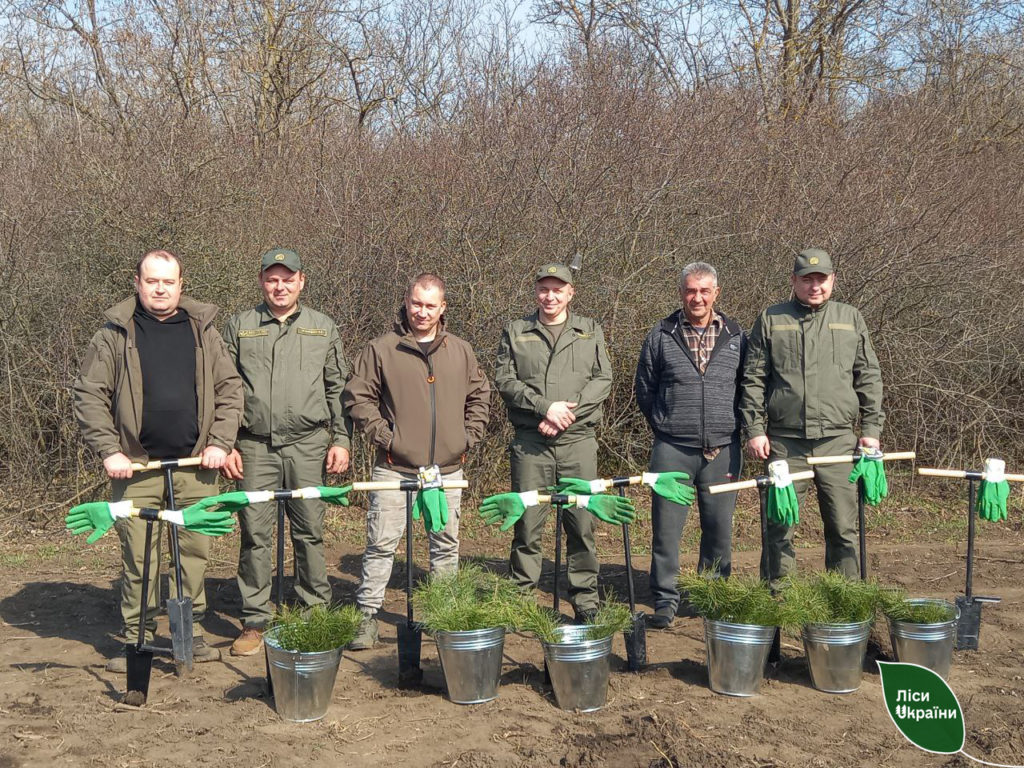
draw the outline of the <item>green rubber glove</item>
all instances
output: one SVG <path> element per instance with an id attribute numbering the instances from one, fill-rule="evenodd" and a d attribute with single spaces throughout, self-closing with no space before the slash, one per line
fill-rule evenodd
<path id="1" fill-rule="evenodd" d="M 554 490 L 555 493 L 560 494 L 576 495 L 580 494 L 587 495 L 599 493 L 607 489 L 603 481 L 597 481 L 602 487 L 596 490 L 591 481 L 570 477 L 558 478 L 558 484 Z"/>
<path id="2" fill-rule="evenodd" d="M 230 508 L 224 506 L 214 509 L 204 507 L 197 503 L 181 510 L 183 525 L 186 529 L 203 535 L 214 537 L 224 535 L 234 530 L 235 521 Z"/>
<path id="3" fill-rule="evenodd" d="M 876 507 L 888 494 L 887 480 L 881 458 L 867 454 L 862 454 L 855 464 L 849 476 L 849 481 L 854 484 L 861 478 L 863 482 L 865 503 Z"/>
<path id="4" fill-rule="evenodd" d="M 585 508 L 599 519 L 607 523 L 618 525 L 632 523 L 636 516 L 634 505 L 631 499 L 614 495 L 603 494 L 587 496 L 588 495 L 575 495 L 576 506 Z"/>
<path id="5" fill-rule="evenodd" d="M 114 525 L 114 518 L 111 513 L 109 502 L 91 502 L 75 506 L 70 510 L 65 519 L 67 529 L 75 535 L 91 532 L 86 542 L 92 544 L 104 535 Z"/>
<path id="6" fill-rule="evenodd" d="M 188 509 L 211 509 L 216 507 L 229 512 L 233 512 L 241 509 L 252 503 L 249 499 L 249 494 L 242 491 L 230 492 L 203 498 L 188 507 Z"/>
<path id="7" fill-rule="evenodd" d="M 782 487 L 772 485 L 767 491 L 767 519 L 789 526 L 796 525 L 799 521 L 797 496 L 793 484 Z"/>
<path id="8" fill-rule="evenodd" d="M 449 510 L 443 488 L 420 489 L 417 495 L 413 507 L 413 519 L 417 520 L 422 516 L 427 533 L 435 533 L 444 530 L 449 518 Z"/>
<path id="9" fill-rule="evenodd" d="M 669 501 L 685 506 L 689 506 L 693 504 L 695 497 L 695 491 L 692 485 L 688 484 L 690 477 L 685 472 L 667 472 L 655 473 L 645 472 L 642 476 L 642 483 L 650 487 L 654 493 Z"/>
<path id="10" fill-rule="evenodd" d="M 977 499 L 977 506 L 979 517 L 992 522 L 998 522 L 1007 518 L 1007 502 L 1009 495 L 1009 485 L 1005 479 L 994 483 L 984 479 L 979 484 Z"/>
<path id="11" fill-rule="evenodd" d="M 508 531 L 521 518 L 528 506 L 538 505 L 538 491 L 532 491 L 524 493 L 504 493 L 490 496 L 482 500 L 479 512 L 485 523 L 489 525 L 500 523 L 500 531 Z"/>
<path id="12" fill-rule="evenodd" d="M 352 485 L 340 486 L 342 487 L 326 486 L 319 486 L 315 488 L 320 494 L 321 499 L 330 504 L 340 506 L 349 506 L 350 502 L 348 498 L 348 495 L 352 489 Z"/>

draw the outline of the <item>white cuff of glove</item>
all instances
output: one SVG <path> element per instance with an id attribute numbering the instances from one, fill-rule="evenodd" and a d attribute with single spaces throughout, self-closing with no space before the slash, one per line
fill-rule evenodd
<path id="1" fill-rule="evenodd" d="M 783 460 L 778 460 L 770 463 L 768 469 L 773 485 L 777 488 L 784 488 L 792 485 L 792 481 L 787 461 Z"/>
<path id="2" fill-rule="evenodd" d="M 535 506 L 539 504 L 539 493 L 536 489 L 528 492 L 519 493 L 520 498 L 525 507 Z"/>
<path id="3" fill-rule="evenodd" d="M 184 526 L 183 513 L 179 510 L 161 510 L 158 517 L 165 522 L 180 526 Z"/>
<path id="4" fill-rule="evenodd" d="M 984 479 L 991 483 L 1002 483 L 1005 479 L 1005 461 L 1000 459 L 990 458 L 985 461 Z"/>
<path id="5" fill-rule="evenodd" d="M 643 485 L 652 486 L 656 483 L 659 478 L 661 473 L 649 472 L 643 472 L 641 476 L 641 481 Z"/>
<path id="6" fill-rule="evenodd" d="M 297 489 L 292 492 L 292 498 L 301 499 L 316 499 L 321 498 L 321 491 L 316 487 L 305 487 L 303 488 Z"/>
<path id="7" fill-rule="evenodd" d="M 574 495 L 575 502 L 575 506 L 578 508 L 584 509 L 588 507 L 591 497 L 590 495 Z"/>
<path id="8" fill-rule="evenodd" d="M 256 492 L 246 492 L 246 496 L 250 504 L 253 504 L 271 501 L 274 499 L 274 495 L 273 491 L 258 491 Z"/>
<path id="9" fill-rule="evenodd" d="M 125 500 L 114 503 L 108 503 L 108 507 L 111 517 L 115 519 L 124 518 L 131 518 L 134 507 L 130 500 Z"/>
<path id="10" fill-rule="evenodd" d="M 608 480 L 603 479 L 590 480 L 590 490 L 591 494 L 598 494 L 607 490 L 609 486 Z"/>

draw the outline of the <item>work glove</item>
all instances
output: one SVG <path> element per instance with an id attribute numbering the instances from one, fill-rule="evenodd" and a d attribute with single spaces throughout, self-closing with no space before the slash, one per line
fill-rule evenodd
<path id="1" fill-rule="evenodd" d="M 203 498 L 188 507 L 189 509 L 202 510 L 217 508 L 223 511 L 232 512 L 242 509 L 252 503 L 268 500 L 263 498 L 253 498 L 254 494 L 241 491 L 235 491 Z M 272 492 L 268 492 L 272 498 Z"/>
<path id="2" fill-rule="evenodd" d="M 559 494 L 575 495 L 579 494 L 588 495 L 601 493 L 608 489 L 609 483 L 603 479 L 599 479 L 590 481 L 572 477 L 563 477 L 558 479 L 558 483 L 553 492 Z"/>
<path id="3" fill-rule="evenodd" d="M 231 509 L 225 505 L 214 509 L 200 506 L 200 502 L 189 506 L 177 512 L 168 510 L 160 512 L 160 519 L 173 523 L 182 525 L 188 530 L 204 535 L 214 537 L 229 533 L 234 530 L 235 522 Z M 179 515 L 181 523 L 177 521 Z"/>
<path id="4" fill-rule="evenodd" d="M 770 463 L 768 469 L 772 483 L 769 487 L 767 493 L 766 513 L 769 521 L 774 521 L 791 527 L 799 522 L 797 496 L 790 477 L 788 463 L 784 460 L 778 460 Z"/>
<path id="5" fill-rule="evenodd" d="M 319 492 L 319 498 L 330 504 L 340 506 L 349 506 L 350 502 L 348 498 L 348 494 L 352 489 L 352 485 L 340 486 L 342 487 L 330 486 L 319 486 L 314 489 Z"/>
<path id="6" fill-rule="evenodd" d="M 501 522 L 500 531 L 506 531 L 513 527 L 522 516 L 527 508 L 538 504 L 538 491 L 533 491 L 521 493 L 504 493 L 490 496 L 482 500 L 479 512 L 485 523 L 489 525 Z"/>
<path id="7" fill-rule="evenodd" d="M 67 529 L 74 535 L 90 533 L 87 539 L 88 544 L 94 543 L 106 533 L 113 525 L 115 519 L 110 510 L 110 504 L 106 502 L 91 502 L 75 506 L 70 510 L 65 519 Z"/>
<path id="8" fill-rule="evenodd" d="M 669 501 L 685 506 L 691 506 L 695 498 L 695 489 L 686 482 L 690 480 L 689 475 L 683 472 L 663 472 L 657 473 L 645 472 L 642 476 L 642 483 L 650 487 L 654 493 Z"/>
<path id="9" fill-rule="evenodd" d="M 601 494 L 597 495 L 580 495 L 575 495 L 575 505 L 579 508 L 584 508 L 591 512 L 597 518 L 607 523 L 618 525 L 632 523 L 636 516 L 634 505 L 631 499 L 614 495 Z"/>
<path id="10" fill-rule="evenodd" d="M 418 491 L 413 507 L 412 514 L 414 520 L 419 520 L 422 515 L 427 533 L 436 533 L 444 530 L 449 518 L 449 510 L 443 488 L 429 488 Z"/>
<path id="11" fill-rule="evenodd" d="M 977 497 L 977 506 L 979 517 L 989 521 L 996 522 L 1007 519 L 1007 502 L 1009 495 L 1009 486 L 1005 478 L 1005 462 L 998 459 L 987 459 L 985 467 L 984 476 L 979 485 Z"/>
<path id="12" fill-rule="evenodd" d="M 888 486 L 881 454 L 864 453 L 857 460 L 849 476 L 849 481 L 854 484 L 859 480 L 863 480 L 864 496 L 865 502 L 872 506 L 877 506 L 888 494 Z"/>

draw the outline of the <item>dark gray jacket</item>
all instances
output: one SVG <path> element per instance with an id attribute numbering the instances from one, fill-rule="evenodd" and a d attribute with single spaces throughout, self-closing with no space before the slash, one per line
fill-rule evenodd
<path id="1" fill-rule="evenodd" d="M 734 321 L 720 313 L 724 323 L 704 374 L 698 371 L 695 359 L 681 335 L 682 310 L 678 310 L 654 327 L 647 336 L 642 347 L 635 378 L 636 399 L 639 407 L 657 437 L 688 447 L 705 448 L 718 447 L 737 440 L 740 424 L 738 406 L 739 388 L 746 351 L 746 335 Z"/>

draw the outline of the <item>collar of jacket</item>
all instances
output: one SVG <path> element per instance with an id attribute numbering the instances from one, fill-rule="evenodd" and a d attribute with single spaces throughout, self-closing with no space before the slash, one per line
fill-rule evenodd
<path id="1" fill-rule="evenodd" d="M 278 321 L 270 310 L 268 304 L 264 301 L 255 307 L 255 311 L 259 314 L 261 324 Z M 301 303 L 298 303 L 294 312 L 289 315 L 285 322 L 289 322 L 301 315 L 302 309 Z"/>
<path id="2" fill-rule="evenodd" d="M 536 311 L 524 318 L 526 323 L 523 331 L 540 330 L 544 325 L 539 318 L 539 310 Z M 579 332 L 588 333 L 576 316 L 570 311 L 567 315 L 564 325 L 565 329 L 571 328 Z"/>
<path id="3" fill-rule="evenodd" d="M 670 334 L 674 333 L 677 328 L 681 326 L 684 315 L 681 308 L 675 311 L 669 316 L 661 321 L 660 327 L 663 332 Z M 741 329 L 736 322 L 723 313 L 716 310 L 716 314 L 722 319 L 723 329 L 728 336 L 734 336 L 740 333 Z"/>
<path id="4" fill-rule="evenodd" d="M 810 306 L 802 303 L 795 298 L 790 300 L 790 303 L 796 313 L 803 315 L 812 314 L 823 311 L 823 310 L 830 305 L 831 299 L 826 300 L 823 304 L 816 308 Z"/>
<path id="5" fill-rule="evenodd" d="M 396 317 L 393 330 L 399 337 L 401 342 L 406 346 L 410 346 L 420 352 L 419 343 L 415 338 L 409 325 L 405 306 L 404 303 L 399 307 Z M 432 345 L 430 350 L 431 352 L 438 347 L 443 340 L 446 334 L 446 314 L 441 314 L 439 321 L 439 325 L 437 333 L 433 341 L 438 343 Z"/>
<path id="6" fill-rule="evenodd" d="M 178 306 L 190 316 L 199 322 L 201 328 L 204 328 L 212 323 L 218 310 L 216 306 L 199 302 L 182 293 Z M 135 311 L 137 296 L 133 295 L 106 310 L 104 316 L 110 322 L 126 330 Z"/>

